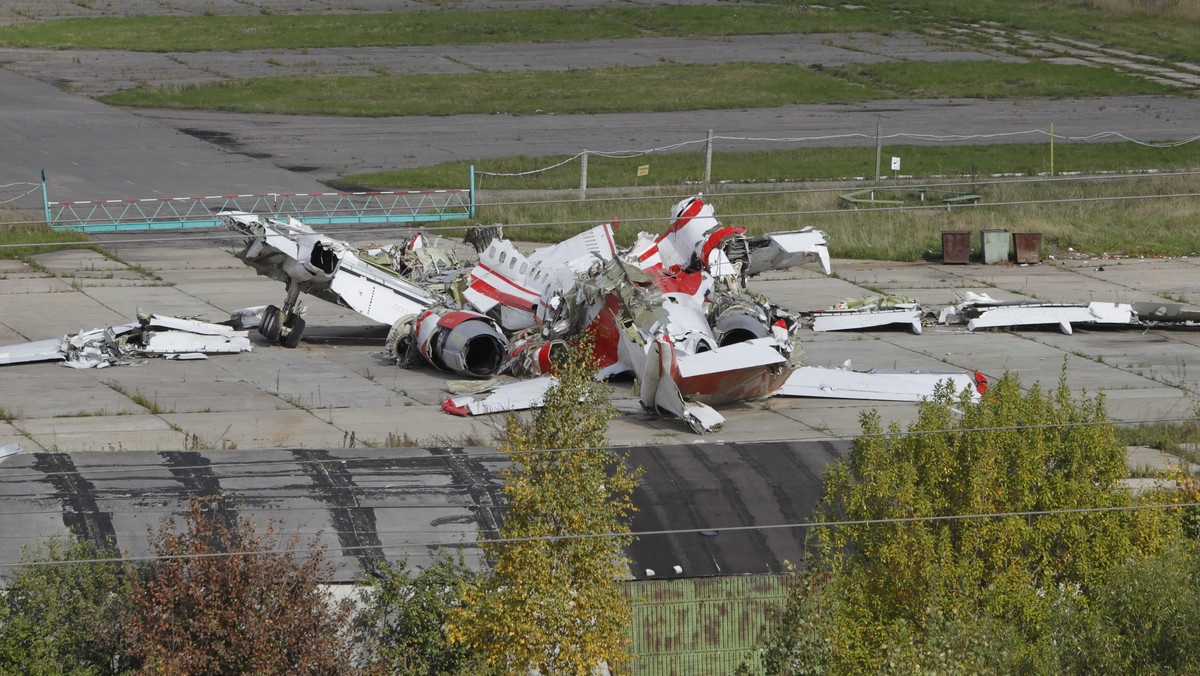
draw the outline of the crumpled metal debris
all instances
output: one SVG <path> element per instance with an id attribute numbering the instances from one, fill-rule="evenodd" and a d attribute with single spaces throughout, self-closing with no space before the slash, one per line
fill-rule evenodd
<path id="1" fill-rule="evenodd" d="M 99 368 L 130 364 L 147 357 L 160 357 L 170 359 L 203 359 L 208 354 L 247 352 L 252 349 L 247 333 L 224 325 L 183 318 L 138 312 L 137 321 L 122 325 L 101 327 L 58 338 L 0 347 L 0 365 L 47 361 L 59 361 L 72 368 Z"/>
<path id="2" fill-rule="evenodd" d="M 918 335 L 922 334 L 923 315 L 926 313 L 917 299 L 893 294 L 876 294 L 863 299 L 847 299 L 837 303 L 828 310 L 811 312 L 812 330 L 818 332 L 874 328 L 887 325 L 898 324 L 907 326 L 912 333 Z"/>

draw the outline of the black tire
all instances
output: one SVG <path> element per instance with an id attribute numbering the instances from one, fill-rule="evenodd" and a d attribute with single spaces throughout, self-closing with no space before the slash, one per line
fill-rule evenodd
<path id="1" fill-rule="evenodd" d="M 297 347 L 305 329 L 305 322 L 303 318 L 293 313 L 290 313 L 284 325 L 286 330 L 280 342 L 284 347 L 291 348 Z"/>
<path id="2" fill-rule="evenodd" d="M 281 333 L 281 310 L 277 307 L 273 305 L 268 305 L 264 311 L 258 329 L 260 334 L 269 341 L 274 342 L 278 341 Z"/>

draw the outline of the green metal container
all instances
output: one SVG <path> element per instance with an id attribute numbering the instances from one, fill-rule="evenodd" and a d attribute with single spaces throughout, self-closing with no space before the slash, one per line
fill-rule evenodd
<path id="1" fill-rule="evenodd" d="M 1010 255 L 1010 243 L 1011 239 L 1009 231 L 1001 229 L 993 229 L 980 231 L 982 255 L 985 264 L 995 264 L 1008 262 Z"/>

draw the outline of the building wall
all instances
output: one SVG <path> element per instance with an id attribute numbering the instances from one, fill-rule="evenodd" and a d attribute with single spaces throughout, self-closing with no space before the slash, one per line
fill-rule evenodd
<path id="1" fill-rule="evenodd" d="M 626 592 L 633 602 L 631 627 L 633 660 L 631 666 L 632 676 L 731 674 L 755 647 L 757 641 L 774 622 L 774 611 L 782 607 L 785 594 L 786 575 L 748 575 L 744 576 L 632 581 L 626 585 Z"/>

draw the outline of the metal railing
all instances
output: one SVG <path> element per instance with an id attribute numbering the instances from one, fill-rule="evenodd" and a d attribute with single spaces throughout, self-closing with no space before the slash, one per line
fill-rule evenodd
<path id="1" fill-rule="evenodd" d="M 51 202 L 46 197 L 44 172 L 42 177 L 43 201 L 46 221 L 53 229 L 93 232 L 219 227 L 222 222 L 214 215 L 221 211 L 234 210 L 278 218 L 295 217 L 310 225 L 408 223 L 474 218 L 475 212 L 473 170 L 472 185 L 469 189 L 290 194 L 278 193 L 215 196 Z"/>

